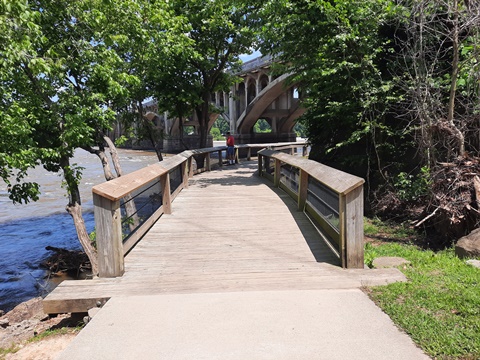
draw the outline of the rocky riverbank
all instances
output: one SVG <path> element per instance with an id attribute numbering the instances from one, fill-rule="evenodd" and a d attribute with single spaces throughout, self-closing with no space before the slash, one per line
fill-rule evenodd
<path id="1" fill-rule="evenodd" d="M 0 360 L 40 360 L 55 359 L 60 352 L 68 345 L 78 332 L 83 323 L 83 316 L 67 314 L 61 314 L 57 316 L 49 316 L 43 312 L 42 298 L 38 297 L 20 304 L 6 314 L 0 316 Z"/>

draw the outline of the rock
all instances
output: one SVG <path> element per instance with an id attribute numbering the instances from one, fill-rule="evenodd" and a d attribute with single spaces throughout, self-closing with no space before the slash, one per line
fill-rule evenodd
<path id="1" fill-rule="evenodd" d="M 475 258 L 480 257 L 480 228 L 473 230 L 470 234 L 463 237 L 459 239 L 455 246 L 455 254 L 460 258 Z"/>
<path id="2" fill-rule="evenodd" d="M 6 318 L 2 319 L 0 319 L 0 327 L 5 328 L 9 325 L 9 320 Z"/>
<path id="3" fill-rule="evenodd" d="M 480 268 L 480 260 L 470 260 L 466 261 L 467 264 L 475 267 Z"/>
<path id="4" fill-rule="evenodd" d="M 96 308 L 92 308 L 88 310 L 88 315 L 90 319 L 94 317 L 101 309 L 97 307 Z"/>
<path id="5" fill-rule="evenodd" d="M 374 259 L 372 263 L 373 267 L 378 269 L 383 268 L 387 268 L 396 267 L 404 265 L 409 265 L 410 261 L 407 260 L 400 257 L 379 257 Z"/>

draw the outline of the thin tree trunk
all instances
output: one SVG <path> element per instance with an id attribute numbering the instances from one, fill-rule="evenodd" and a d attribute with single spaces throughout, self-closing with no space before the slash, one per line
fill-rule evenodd
<path id="1" fill-rule="evenodd" d="M 139 225 L 140 221 L 138 217 L 135 203 L 130 194 L 124 197 L 125 210 L 127 217 L 132 218 L 133 222 L 129 224 L 130 230 L 133 231 Z M 113 164 L 118 177 L 123 176 L 123 172 L 119 161 L 118 154 L 116 147 L 108 136 L 103 136 L 104 140 L 109 148 L 112 159 Z"/>
<path id="2" fill-rule="evenodd" d="M 98 273 L 98 259 L 96 250 L 93 246 L 86 228 L 82 213 L 81 198 L 75 174 L 72 171 L 70 167 L 70 159 L 66 155 L 62 157 L 60 162 L 63 172 L 64 179 L 66 183 L 69 196 L 69 202 L 66 208 L 66 210 L 72 217 L 79 241 L 88 257 L 92 267 L 92 273 L 95 277 Z"/>
<path id="3" fill-rule="evenodd" d="M 453 35 L 452 37 L 453 49 L 452 70 L 448 111 L 448 115 L 447 120 L 455 134 L 456 139 L 458 144 L 458 148 L 459 156 L 465 156 L 465 143 L 464 134 L 460 130 L 454 123 L 455 105 L 455 101 L 459 71 L 459 17 L 458 0 L 453 0 L 453 10 L 454 14 L 453 25 Z"/>
<path id="4" fill-rule="evenodd" d="M 98 256 L 96 251 L 92 245 L 89 235 L 86 228 L 82 214 L 82 206 L 78 203 L 75 203 L 67 205 L 66 210 L 72 217 L 76 230 L 78 238 L 82 246 L 90 261 L 92 268 L 92 272 L 93 276 L 98 275 Z"/>

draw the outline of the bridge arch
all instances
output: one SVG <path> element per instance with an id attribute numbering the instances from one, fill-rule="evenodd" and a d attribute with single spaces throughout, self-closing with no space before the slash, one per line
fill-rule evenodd
<path id="1" fill-rule="evenodd" d="M 287 81 L 293 74 L 284 74 L 267 84 L 266 79 L 266 75 L 260 77 L 260 86 L 265 86 L 249 104 L 244 110 L 236 123 L 236 129 L 238 134 L 249 134 L 256 121 L 260 118 L 267 118 L 271 119 L 275 114 L 278 123 L 276 125 L 272 119 L 271 124 L 273 132 L 283 131 L 290 132 L 293 128 L 295 119 L 302 114 L 295 110 L 299 107 L 299 103 L 298 99 L 293 99 L 293 92 L 295 88 L 294 84 L 287 84 Z"/>

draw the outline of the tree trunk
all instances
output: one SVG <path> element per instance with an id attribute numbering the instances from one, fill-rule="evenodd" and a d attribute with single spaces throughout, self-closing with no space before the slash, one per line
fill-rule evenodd
<path id="1" fill-rule="evenodd" d="M 465 156 L 465 140 L 464 135 L 461 131 L 455 124 L 454 120 L 455 108 L 455 101 L 458 77 L 459 75 L 459 17 L 458 0 L 453 0 L 453 11 L 454 15 L 453 22 L 453 30 L 452 40 L 453 50 L 452 71 L 451 80 L 449 101 L 448 108 L 448 113 L 447 120 L 453 131 L 455 135 L 458 145 L 458 155 L 462 157 Z"/>
<path id="2" fill-rule="evenodd" d="M 76 175 L 72 170 L 70 166 L 70 160 L 67 155 L 63 155 L 60 161 L 60 164 L 63 171 L 64 179 L 66 183 L 69 196 L 69 202 L 66 208 L 67 211 L 72 217 L 79 241 L 88 257 L 92 267 L 92 273 L 95 277 L 98 273 L 98 259 L 96 250 L 93 246 L 88 233 L 86 229 L 82 214 L 80 191 L 79 190 Z"/>
<path id="3" fill-rule="evenodd" d="M 82 214 L 82 208 L 79 203 L 76 203 L 67 205 L 66 209 L 68 213 L 72 216 L 76 230 L 78 238 L 82 246 L 90 261 L 92 268 L 92 273 L 94 276 L 98 275 L 98 256 L 96 251 L 92 245 L 89 235 L 86 228 Z"/>
<path id="4" fill-rule="evenodd" d="M 138 217 L 135 203 L 131 195 L 128 195 L 123 198 L 125 207 L 126 216 L 132 219 L 134 221 L 128 225 L 131 231 L 138 227 L 140 221 Z M 112 159 L 113 165 L 118 177 L 123 176 L 123 172 L 119 161 L 118 154 L 116 147 L 112 141 L 108 136 L 103 136 L 104 140 L 109 148 Z"/>

